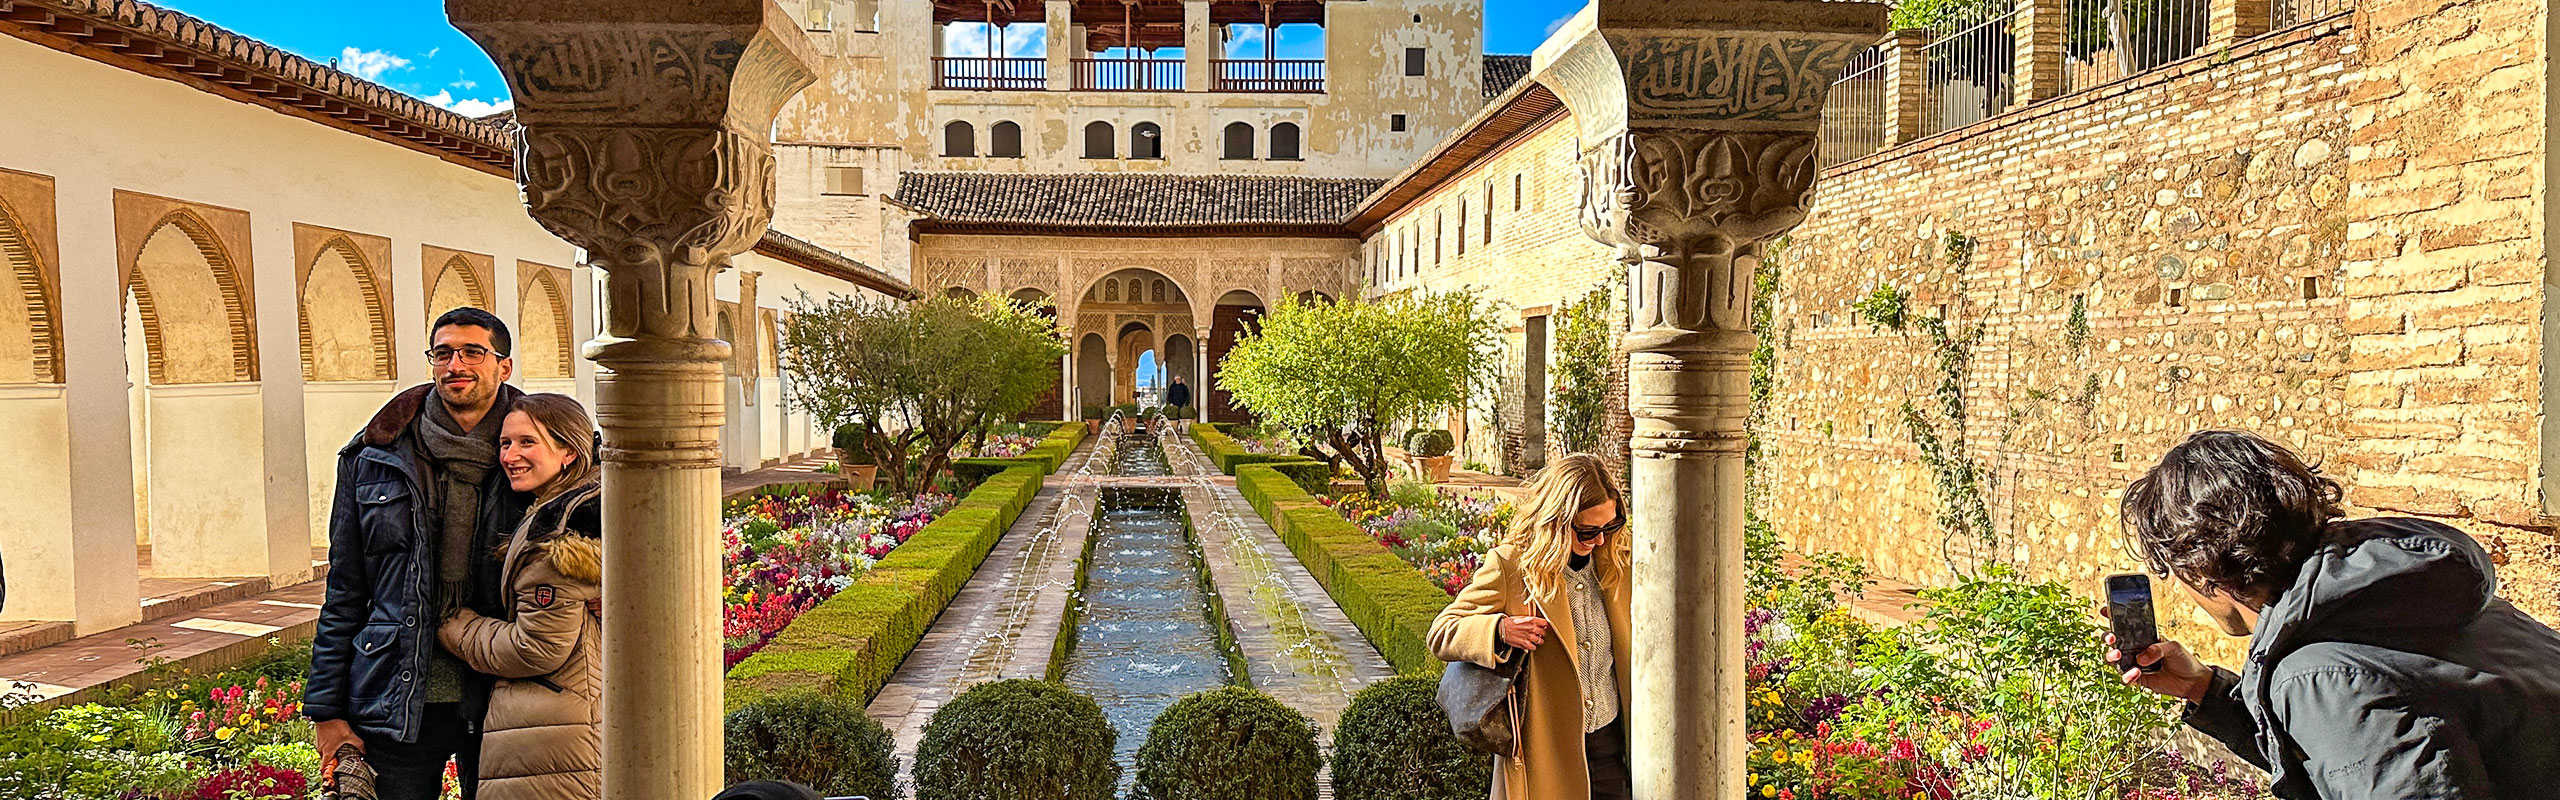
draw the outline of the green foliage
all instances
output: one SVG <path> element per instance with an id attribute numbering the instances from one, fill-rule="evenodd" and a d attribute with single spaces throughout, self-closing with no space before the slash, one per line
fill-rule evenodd
<path id="1" fill-rule="evenodd" d="M 2000 2 L 1999 8 L 2006 8 L 2006 0 L 1904 0 L 1891 8 L 1888 24 L 1891 29 L 1899 30 L 1936 28 L 1959 19 L 1977 16 L 1994 7 L 1994 2 Z"/>
<path id="2" fill-rule="evenodd" d="M 1267 694 L 1247 687 L 1229 686 L 1196 693 L 1171 704 L 1153 721 L 1146 741 L 1135 755 L 1136 790 L 1131 797 L 1146 800 L 1314 800 L 1317 794 L 1316 776 L 1322 760 L 1316 744 L 1316 729 L 1311 720 Z"/>
<path id="3" fill-rule="evenodd" d="M 1318 581 L 1360 631 L 1399 672 L 1438 675 L 1443 666 L 1427 646 L 1429 626 L 1449 601 L 1448 594 L 1357 526 L 1318 501 L 1270 465 L 1248 465 L 1237 470 L 1237 490 L 1274 529 L 1284 543 Z"/>
<path id="4" fill-rule="evenodd" d="M 2070 300 L 2065 329 L 2065 346 L 2076 354 L 2084 352 L 2091 334 L 2091 327 L 2085 295 L 2074 294 Z"/>
<path id="5" fill-rule="evenodd" d="M 1116 734 L 1096 702 L 1057 683 L 1032 680 L 1007 680 L 979 684 L 965 691 L 935 712 L 925 726 L 915 759 L 913 780 L 922 800 L 1110 800 L 1121 769 L 1114 759 Z"/>
<path id="6" fill-rule="evenodd" d="M 1290 479 L 1310 495 L 1330 491 L 1334 469 L 1332 465 L 1312 459 L 1300 458 L 1296 460 L 1262 462 Z"/>
<path id="7" fill-rule="evenodd" d="M 1942 233 L 1942 257 L 1947 265 L 1959 272 L 1969 267 L 1977 246 L 1978 240 L 1960 231 L 1951 229 Z"/>
<path id="8" fill-rule="evenodd" d="M 1856 316 L 1873 327 L 1887 330 L 1900 331 L 1905 329 L 1909 319 L 1907 308 L 1908 296 L 1897 287 L 1889 283 L 1879 285 L 1866 296 L 1852 304 L 1852 309 Z"/>
<path id="9" fill-rule="evenodd" d="M 1372 685 L 1355 695 L 1336 726 L 1333 744 L 1332 789 L 1336 800 L 1472 800 L 1483 797 L 1491 781 L 1490 761 L 1455 738 L 1436 699 L 1437 679 L 1431 676 L 1403 675 Z"/>
<path id="10" fill-rule="evenodd" d="M 1454 438 L 1450 431 L 1441 429 L 1415 431 L 1405 442 L 1405 447 L 1410 454 L 1417 457 L 1433 457 L 1446 456 L 1454 450 L 1455 446 Z"/>
<path id="11" fill-rule="evenodd" d="M 868 300 L 838 296 L 816 301 L 805 295 L 792 303 L 793 314 L 778 341 L 782 366 L 794 375 L 790 402 L 822 424 L 834 427 L 856 425 L 866 434 L 858 438 L 895 493 L 906 494 L 939 479 L 955 447 L 1016 416 L 1057 383 L 1059 358 L 1067 352 L 1052 322 L 1027 304 L 1002 298 L 976 299 L 937 297 L 911 303 Z"/>
<path id="12" fill-rule="evenodd" d="M 1076 447 L 1088 435 L 1084 425 L 1058 425 L 1049 427 L 1041 439 L 1022 455 L 1011 457 L 964 458 L 953 461 L 951 468 L 953 492 L 965 494 L 988 479 L 1015 467 L 1026 466 L 1036 467 L 1044 474 L 1053 473 L 1061 469 Z"/>
<path id="13" fill-rule="evenodd" d="M 1555 381 L 1549 403 L 1554 431 L 1566 452 L 1595 452 L 1606 433 L 1610 373 L 1615 358 L 1610 336 L 1624 315 L 1614 315 L 1612 292 L 1605 285 L 1593 288 L 1580 298 L 1557 309 L 1554 326 L 1552 375 Z"/>
<path id="14" fill-rule="evenodd" d="M 831 439 L 831 445 L 837 452 L 838 464 L 867 465 L 874 463 L 873 457 L 864 440 L 867 434 L 862 426 L 850 424 L 836 426 Z"/>
<path id="15" fill-rule="evenodd" d="M 837 697 L 806 691 L 767 696 L 729 712 L 724 719 L 725 781 L 730 784 L 759 779 L 784 780 L 806 785 L 829 797 L 859 795 L 881 800 L 896 800 L 902 795 L 891 735 L 881 724 L 869 718 L 858 704 Z"/>
<path id="16" fill-rule="evenodd" d="M 1286 300 L 1261 317 L 1257 327 L 1240 338 L 1221 363 L 1220 380 L 1242 406 L 1266 423 L 1317 433 L 1375 489 L 1388 476 L 1383 434 L 1398 424 L 1465 405 L 1471 396 L 1488 388 L 1504 328 L 1489 303 L 1472 291 L 1391 296 L 1377 301 L 1305 304 Z"/>
<path id="17" fill-rule="evenodd" d="M 1745 511 L 1756 507 L 1765 485 L 1758 477 L 1763 454 L 1759 432 L 1767 422 L 1769 402 L 1774 390 L 1776 358 L 1775 353 L 1780 337 L 1771 329 L 1774 321 L 1773 301 L 1779 290 L 1783 258 L 1792 240 L 1782 236 L 1764 247 L 1753 273 L 1754 288 L 1750 317 L 1757 344 L 1751 354 L 1750 390 L 1750 411 L 1745 453 Z"/>
<path id="18" fill-rule="evenodd" d="M 1868 672 L 1866 688 L 1887 690 L 1848 711 L 1840 723 L 1851 731 L 1937 737 L 1923 746 L 1961 740 L 1963 726 L 1945 725 L 1951 714 L 1991 721 L 1969 741 L 1984 746 L 1984 757 L 1963 764 L 1959 797 L 2088 798 L 2119 796 L 2155 740 L 2174 726 L 2170 701 L 2123 683 L 2110 665 L 2092 655 L 2103 630 L 2087 612 L 2086 602 L 2055 582 L 2025 583 L 2006 567 L 1996 566 L 1953 587 L 1921 591 L 1926 608 L 1921 619 L 1874 637 L 1859 656 Z"/>
<path id="19" fill-rule="evenodd" d="M 1950 334 L 1945 321 L 1932 318 L 1921 321 L 1937 360 L 1940 379 L 1933 392 L 1937 407 L 1934 414 L 1907 400 L 1901 404 L 1900 414 L 1923 462 L 1930 470 L 1940 503 L 1935 515 L 1943 537 L 1942 550 L 1951 571 L 1969 573 L 1972 559 L 1958 557 L 1958 549 L 1969 544 L 1985 555 L 1996 550 L 1998 539 L 1986 497 L 1993 477 L 1966 446 L 1968 419 L 1963 389 L 1973 348 L 1985 331 L 1978 323 L 1957 334 Z"/>
<path id="20" fill-rule="evenodd" d="M 764 648 L 728 670 L 726 685 L 726 707 L 737 708 L 771 692 L 817 689 L 867 701 L 886 681 L 1040 488 L 1044 474 L 1036 465 L 1019 465 L 983 482 L 955 507 L 912 536 L 851 585 L 795 619 Z"/>

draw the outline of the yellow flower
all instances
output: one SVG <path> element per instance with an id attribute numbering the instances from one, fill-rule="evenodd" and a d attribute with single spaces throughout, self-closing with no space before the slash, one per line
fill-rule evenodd
<path id="1" fill-rule="evenodd" d="M 1773 761 L 1782 764 L 1789 762 L 1790 755 L 1788 751 L 1780 748 L 1773 756 Z"/>
<path id="2" fill-rule="evenodd" d="M 1774 690 L 1768 690 L 1764 696 L 1767 702 L 1774 704 L 1778 704 L 1783 702 L 1781 696 Z"/>
<path id="3" fill-rule="evenodd" d="M 238 716 L 237 724 L 242 725 L 247 725 L 252 722 L 252 718 L 249 714 L 244 712 Z"/>
<path id="4" fill-rule="evenodd" d="M 234 737 L 237 733 L 235 729 L 228 727 L 224 727 L 218 729 L 215 733 L 215 738 L 220 741 L 228 741 Z"/>
<path id="5" fill-rule="evenodd" d="M 1774 785 L 1765 785 L 1761 787 L 1761 795 L 1764 797 L 1776 797 L 1776 789 Z"/>

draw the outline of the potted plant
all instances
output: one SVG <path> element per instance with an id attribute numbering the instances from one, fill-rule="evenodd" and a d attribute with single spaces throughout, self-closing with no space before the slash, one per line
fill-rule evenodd
<path id="1" fill-rule="evenodd" d="M 1140 425 L 1140 410 L 1138 405 L 1133 402 L 1120 404 L 1113 407 L 1120 417 L 1122 433 L 1135 433 Z"/>
<path id="2" fill-rule="evenodd" d="M 1425 480 L 1432 483 L 1444 482 L 1448 479 L 1454 458 L 1451 454 L 1454 449 L 1454 436 L 1446 429 L 1416 430 L 1407 440 L 1406 449 L 1416 462 Z"/>
<path id="3" fill-rule="evenodd" d="M 1108 415 L 1108 408 L 1100 405 L 1085 405 L 1082 411 L 1082 417 L 1088 429 L 1088 435 L 1100 433 L 1099 428 L 1102 422 Z"/>
<path id="4" fill-rule="evenodd" d="M 849 491 L 862 492 L 871 490 L 876 483 L 877 467 L 871 454 L 865 446 L 866 433 L 864 429 L 853 425 L 843 425 L 836 430 L 832 442 L 836 455 L 836 461 L 839 473 L 847 483 Z"/>

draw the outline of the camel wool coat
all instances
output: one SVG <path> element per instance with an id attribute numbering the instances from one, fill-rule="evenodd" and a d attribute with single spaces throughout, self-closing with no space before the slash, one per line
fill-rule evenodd
<path id="1" fill-rule="evenodd" d="M 1585 751 L 1584 711 L 1574 646 L 1577 631 L 1563 581 L 1551 592 L 1532 599 L 1521 575 L 1516 547 L 1506 544 L 1490 550 L 1470 583 L 1434 621 L 1427 641 L 1436 656 L 1445 661 L 1465 661 L 1492 668 L 1503 660 L 1497 625 L 1505 615 L 1548 618 L 1553 630 L 1536 650 L 1511 655 L 1529 658 L 1518 684 L 1524 693 L 1518 718 L 1517 757 L 1494 756 L 1493 800 L 1589 800 L 1590 782 Z M 1629 580 L 1604 559 L 1595 566 L 1611 635 L 1621 721 L 1627 713 L 1629 653 Z"/>
<path id="2" fill-rule="evenodd" d="M 536 507 L 523 522 L 505 560 L 512 616 L 504 619 L 481 616 L 465 608 L 440 626 L 440 641 L 474 670 L 497 677 L 483 723 L 477 796 L 482 800 L 594 800 L 601 797 L 601 622 L 588 612 L 586 601 L 600 596 L 601 542 L 595 536 L 598 505 L 593 485 Z"/>

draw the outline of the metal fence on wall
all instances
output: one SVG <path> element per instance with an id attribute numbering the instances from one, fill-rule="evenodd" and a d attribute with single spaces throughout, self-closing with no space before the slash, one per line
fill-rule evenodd
<path id="1" fill-rule="evenodd" d="M 1823 112 L 1820 145 L 1820 164 L 1826 168 L 1871 154 L 1883 146 L 1891 123 L 1888 73 L 1892 67 L 1885 47 L 1872 46 L 1854 55 L 1844 69 L 1843 76 L 1830 87 Z"/>
<path id="2" fill-rule="evenodd" d="M 2271 4 L 2272 30 L 2281 30 L 2317 20 L 2350 10 L 2356 7 L 2354 0 L 2274 0 Z"/>
<path id="3" fill-rule="evenodd" d="M 2075 92 L 2129 77 L 2199 53 L 2209 39 L 2209 0 L 2064 0 L 2064 47 L 2063 92 Z"/>
<path id="4" fill-rule="evenodd" d="M 1924 89 L 1916 135 L 1926 136 L 1977 122 L 2006 111 L 2014 97 L 2016 41 L 2012 23 L 2018 12 L 2014 2 L 1997 0 L 1958 13 L 1930 28 L 1931 40 L 1921 49 L 1925 68 Z"/>

